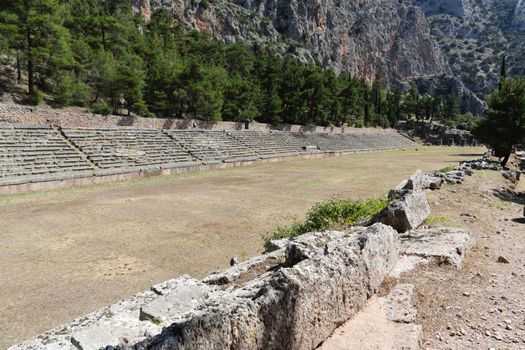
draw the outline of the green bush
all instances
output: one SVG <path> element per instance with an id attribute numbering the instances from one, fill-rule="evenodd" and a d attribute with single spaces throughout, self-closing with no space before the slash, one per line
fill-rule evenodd
<path id="1" fill-rule="evenodd" d="M 439 172 L 446 173 L 451 171 L 455 171 L 456 169 L 456 167 L 452 165 L 450 165 L 448 166 L 443 168 L 439 170 Z"/>
<path id="2" fill-rule="evenodd" d="M 100 102 L 102 103 L 97 103 L 93 105 L 92 104 L 91 111 L 92 113 L 97 114 L 106 115 L 110 115 L 112 112 L 112 107 L 108 104 L 104 102 Z"/>
<path id="3" fill-rule="evenodd" d="M 290 227 L 280 227 L 274 232 L 265 237 L 265 246 L 272 240 L 284 238 L 295 237 L 310 232 L 314 232 L 341 229 L 367 220 L 387 206 L 389 201 L 385 198 L 377 199 L 369 199 L 354 201 L 344 199 L 334 198 L 314 205 L 307 214 L 305 222 L 296 221 Z"/>
<path id="4" fill-rule="evenodd" d="M 37 89 L 35 89 L 33 94 L 30 95 L 30 102 L 34 105 L 36 106 L 41 104 L 44 100 L 44 95 Z"/>

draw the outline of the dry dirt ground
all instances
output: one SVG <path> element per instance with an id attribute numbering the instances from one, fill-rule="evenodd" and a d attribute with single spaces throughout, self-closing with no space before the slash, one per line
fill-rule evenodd
<path id="1" fill-rule="evenodd" d="M 447 186 L 429 195 L 434 223 L 438 226 L 454 226 L 468 229 L 476 239 L 477 244 L 465 261 L 463 268 L 459 271 L 442 266 L 421 268 L 412 272 L 399 282 L 415 283 L 417 292 L 416 305 L 418 309 L 418 321 L 423 326 L 424 334 L 423 349 L 471 349 L 488 350 L 525 349 L 525 221 L 523 217 L 523 207 L 525 201 L 508 193 L 505 189 L 513 187 L 502 176 L 500 172 L 492 171 L 476 171 L 472 177 L 467 177 L 463 185 Z"/>
<path id="2" fill-rule="evenodd" d="M 381 195 L 419 168 L 425 170 L 436 170 L 465 159 L 479 158 L 484 148 L 421 148 L 414 150 L 350 155 L 327 159 L 270 163 L 225 170 L 219 170 L 46 192 L 0 197 L 0 336 L 1 349 L 146 288 L 152 284 L 184 274 L 200 276 L 228 263 L 231 256 L 238 255 L 241 259 L 259 253 L 264 234 L 301 216 L 316 202 L 337 195 L 354 199 Z M 523 262 L 511 251 L 500 252 L 495 248 L 478 250 L 477 255 L 489 254 L 492 261 L 499 253 L 508 256 L 512 264 L 498 266 L 497 276 L 491 276 L 484 264 L 467 274 L 468 278 L 479 279 L 474 273 L 481 272 L 487 287 L 506 285 L 506 279 L 516 280 L 523 275 Z M 497 221 L 483 217 L 485 224 L 498 226 L 502 234 L 488 233 L 487 243 L 481 238 L 481 246 L 507 238 L 516 224 L 511 221 Z M 469 290 L 471 298 L 462 297 L 464 290 L 460 288 L 458 297 L 462 304 L 472 300 L 482 289 Z M 477 209 L 458 193 L 456 198 L 473 216 Z M 492 309 L 508 303 L 495 293 Z M 479 200 L 478 206 L 490 205 L 497 200 L 487 193 L 487 201 Z M 497 208 L 500 217 L 515 217 L 515 213 Z M 432 201 L 440 203 L 438 192 Z M 426 303 L 440 303 L 439 297 Z M 510 325 L 518 328 L 518 320 Z"/>

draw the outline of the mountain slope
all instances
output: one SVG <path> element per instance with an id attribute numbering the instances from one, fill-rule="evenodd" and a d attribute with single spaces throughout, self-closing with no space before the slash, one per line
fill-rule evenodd
<path id="1" fill-rule="evenodd" d="M 208 32 L 214 37 L 227 42 L 239 41 L 270 46 L 281 52 L 291 52 L 304 61 L 315 62 L 338 71 L 346 70 L 371 82 L 378 79 L 388 86 L 401 86 L 406 90 L 410 82 L 417 82 L 419 87 L 431 86 L 431 92 L 446 94 L 451 92 L 459 95 L 464 110 L 480 114 L 486 106 L 481 100 L 496 86 L 501 52 L 509 48 L 511 71 L 519 72 L 522 59 L 521 45 L 513 45 L 521 36 L 520 32 L 525 25 L 525 0 L 414 0 L 410 1 L 388 0 L 238 0 L 231 1 L 213 0 L 133 0 L 134 8 L 146 17 L 158 7 L 170 9 L 176 21 L 189 28 Z"/>

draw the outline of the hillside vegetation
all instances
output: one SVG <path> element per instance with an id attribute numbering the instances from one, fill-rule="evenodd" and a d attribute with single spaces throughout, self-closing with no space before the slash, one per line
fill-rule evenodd
<path id="1" fill-rule="evenodd" d="M 145 116 L 172 117 L 192 117 L 215 121 L 222 120 L 329 125 L 378 126 L 385 127 L 394 125 L 404 116 L 414 116 L 418 119 L 453 118 L 459 114 L 458 101 L 454 95 L 443 100 L 421 95 L 414 86 L 405 96 L 399 90 L 389 91 L 377 80 L 371 86 L 361 79 L 344 72 L 338 74 L 332 69 L 299 61 L 292 53 L 277 55 L 263 44 L 227 43 L 213 39 L 203 32 L 185 30 L 175 23 L 170 12 L 162 8 L 155 10 L 146 23 L 143 16 L 134 14 L 129 0 L 97 0 L 88 2 L 79 0 L 16 0 L 0 4 L 0 46 L 2 66 L 7 78 L 0 80 L 1 92 L 14 94 L 24 83 L 28 88 L 16 97 L 23 101 L 39 105 L 43 100 L 56 107 L 81 106 L 102 114 L 123 113 Z"/>

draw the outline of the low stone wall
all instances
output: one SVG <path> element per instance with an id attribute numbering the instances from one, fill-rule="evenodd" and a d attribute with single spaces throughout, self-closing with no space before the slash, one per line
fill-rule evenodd
<path id="1" fill-rule="evenodd" d="M 278 126 L 254 122 L 250 123 L 230 122 L 221 122 L 213 123 L 200 120 L 188 119 L 169 119 L 116 116 L 108 116 L 86 113 L 69 112 L 51 109 L 36 108 L 0 103 L 0 122 L 30 124 L 42 125 L 49 124 L 66 128 L 105 128 L 123 126 L 128 126 L 161 130 L 166 129 L 181 129 L 190 130 L 195 129 L 218 130 L 245 130 L 247 125 L 249 130 L 260 131 L 277 131 L 325 133 L 342 134 L 384 134 L 395 133 L 395 129 L 367 128 L 335 127 L 305 126 L 284 124 Z"/>

